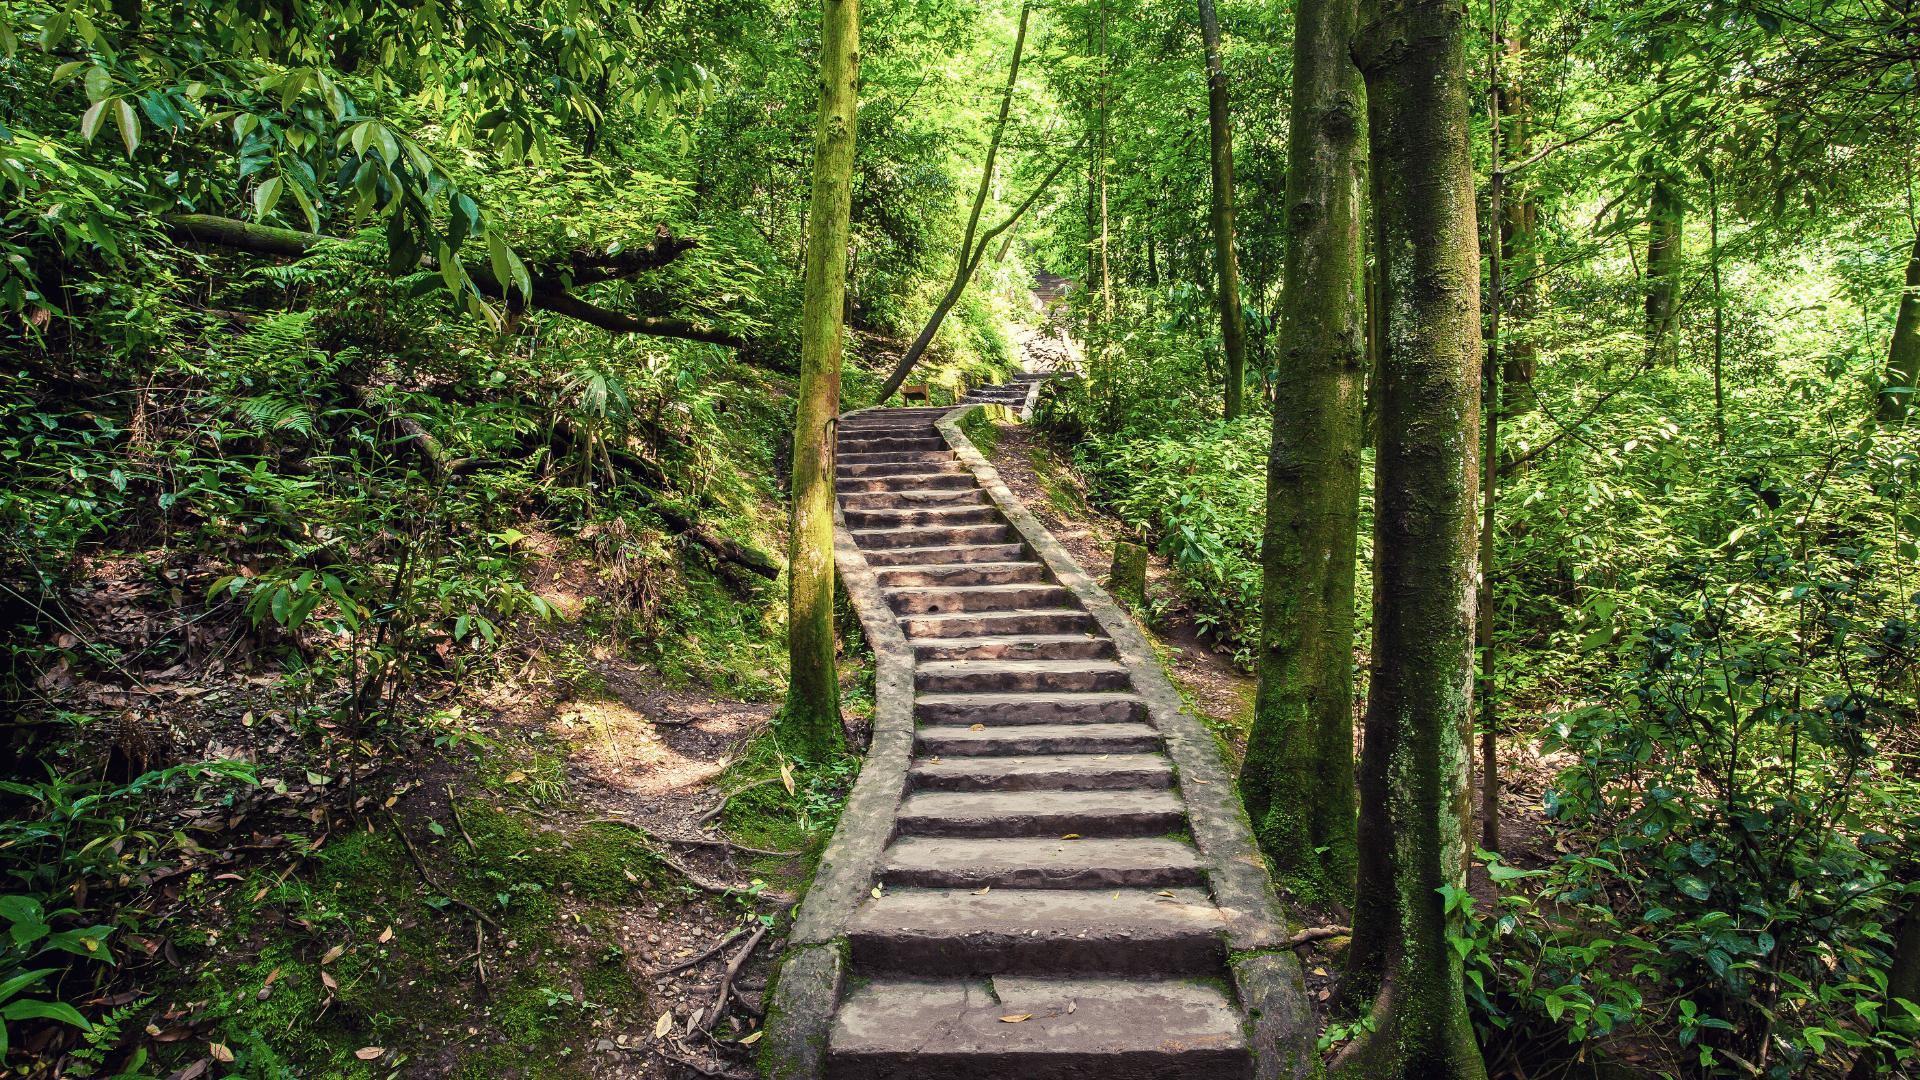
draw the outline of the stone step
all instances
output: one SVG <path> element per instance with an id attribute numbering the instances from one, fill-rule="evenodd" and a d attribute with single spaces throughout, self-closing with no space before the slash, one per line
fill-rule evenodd
<path id="1" fill-rule="evenodd" d="M 916 462 L 890 462 L 850 464 L 842 460 L 836 463 L 836 479 L 871 478 L 888 478 L 926 475 L 931 473 L 942 472 L 965 476 L 970 484 L 974 481 L 971 472 L 964 464 L 956 460 Z"/>
<path id="2" fill-rule="evenodd" d="M 854 434 L 842 431 L 837 439 L 837 455 L 842 456 L 877 453 L 915 451 L 937 451 L 949 449 L 944 439 L 937 436 L 899 435 L 890 434 L 868 435 L 864 433 Z"/>
<path id="3" fill-rule="evenodd" d="M 1148 717 L 1145 701 L 1137 694 L 1126 692 L 1063 693 L 1032 692 L 992 693 L 923 693 L 916 694 L 915 718 L 924 725 L 968 727 L 976 723 L 992 727 L 1037 724 L 1145 723 Z"/>
<path id="4" fill-rule="evenodd" d="M 1098 755 L 1151 753 L 1162 749 L 1162 739 L 1156 730 L 1145 724 L 1042 724 L 1034 725 L 1012 725 L 974 730 L 970 727 L 923 726 L 916 732 L 916 754 L 932 757 L 1012 757 L 1077 754 Z"/>
<path id="5" fill-rule="evenodd" d="M 851 530 L 856 545 L 863 548 L 886 548 L 1004 544 L 1018 539 L 1018 533 L 1009 525 L 985 523 L 950 527 L 928 526 L 914 526 L 886 529 Z"/>
<path id="6" fill-rule="evenodd" d="M 1181 889 L 1171 898 L 1146 890 L 1087 892 L 1060 890 L 992 890 L 984 895 L 943 890 L 906 890 L 864 902 L 847 926 L 852 969 L 859 974 L 910 973 L 920 977 L 989 974 L 1084 975 L 1217 974 L 1224 959 L 1225 917 L 1200 890 Z"/>
<path id="7" fill-rule="evenodd" d="M 1044 693 L 1124 691 L 1132 689 L 1128 669 L 1114 661 L 1096 660 L 986 660 L 923 661 L 916 666 L 916 689 L 924 693 Z"/>
<path id="8" fill-rule="evenodd" d="M 933 449 L 893 452 L 859 453 L 836 455 L 836 463 L 845 465 L 927 463 L 949 461 L 954 459 L 953 451 L 946 449 Z"/>
<path id="9" fill-rule="evenodd" d="M 862 422 L 886 418 L 929 417 L 936 419 L 951 411 L 950 407 L 940 406 L 920 406 L 916 407 L 878 408 L 861 412 L 849 418 L 849 422 Z"/>
<path id="10" fill-rule="evenodd" d="M 1024 758 L 990 757 L 986 758 L 918 759 L 909 765 L 909 788 L 913 791 L 1088 791 L 1139 788 L 1160 789 L 1172 787 L 1173 775 L 1170 759 L 1160 754 L 1117 754 L 1109 755 L 1040 755 Z"/>
<path id="11" fill-rule="evenodd" d="M 1028 558 L 1029 554 L 1023 543 L 959 546 L 913 547 L 867 551 L 865 557 L 870 566 L 914 566 L 934 564 L 998 562 L 1011 562 Z"/>
<path id="12" fill-rule="evenodd" d="M 949 639 L 924 639 L 914 643 L 916 662 L 962 660 L 1053 660 L 1110 658 L 1116 654 L 1111 639 L 1083 634 L 1035 634 L 1031 635 L 1004 635 Z"/>
<path id="13" fill-rule="evenodd" d="M 1127 789 L 1099 791 L 963 792 L 925 791 L 905 799 L 896 818 L 901 835 L 971 837 L 1056 836 L 1072 833 L 1093 837 L 1164 835 L 1187 827 L 1183 801 L 1171 791 L 1160 789 Z"/>
<path id="14" fill-rule="evenodd" d="M 939 526 L 986 524 L 1000 520 L 1000 513 L 997 507 L 981 502 L 971 505 L 868 509 L 846 509 L 844 514 L 848 527 L 853 530 L 868 529 L 887 529 L 908 526 L 934 525 Z"/>
<path id="15" fill-rule="evenodd" d="M 1096 630 L 1096 622 L 1088 612 L 1070 609 L 982 612 L 908 616 L 901 619 L 902 631 L 910 641 L 925 638 L 940 638 L 1036 634 L 1068 634 Z"/>
<path id="16" fill-rule="evenodd" d="M 1098 1077 L 1122 1080 L 1241 1080 L 1254 1076 L 1240 1013 L 1219 987 L 1207 982 L 1172 979 L 1048 979 L 1007 975 L 985 980 L 875 980 L 850 989 L 836 1014 L 828 1039 L 826 1073 L 829 1080 L 1062 1080 Z M 1009 1015 L 1032 1017 L 1018 1024 L 1001 1021 Z"/>
<path id="17" fill-rule="evenodd" d="M 836 479 L 836 491 L 842 495 L 863 492 L 887 492 L 974 489 L 978 483 L 969 470 L 942 473 L 910 473 L 876 476 L 841 476 Z"/>
<path id="18" fill-rule="evenodd" d="M 986 492 L 978 488 L 943 488 L 876 491 L 848 491 L 837 486 L 840 504 L 843 509 L 869 510 L 943 506 L 987 505 Z"/>
<path id="19" fill-rule="evenodd" d="M 1043 583 L 945 587 L 941 588 L 907 587 L 882 589 L 883 595 L 895 612 L 902 615 L 1065 607 L 1071 600 L 1072 593 L 1062 586 Z"/>
<path id="20" fill-rule="evenodd" d="M 1040 562 L 1011 561 L 1007 562 L 903 565 L 876 570 L 876 578 L 881 588 L 974 586 L 992 584 L 1021 584 L 1038 582 L 1043 579 L 1045 568 Z"/>
<path id="21" fill-rule="evenodd" d="M 1097 889 L 1193 887 L 1204 883 L 1203 864 L 1192 846 L 1165 838 L 1081 839 L 997 838 L 993 839 L 901 837 L 884 851 L 877 876 L 885 886 L 951 889 L 993 887 L 1032 889 Z"/>

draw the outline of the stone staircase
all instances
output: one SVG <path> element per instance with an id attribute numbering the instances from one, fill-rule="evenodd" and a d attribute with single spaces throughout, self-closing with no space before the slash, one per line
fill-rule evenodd
<path id="1" fill-rule="evenodd" d="M 844 524 L 904 635 L 911 657 L 915 729 L 903 790 L 875 866 L 878 896 L 863 896 L 844 924 L 846 975 L 825 1045 L 824 1074 L 836 1080 L 1088 1077 L 1231 1080 L 1255 1075 L 1247 1003 L 1235 999 L 1226 946 L 1234 914 L 1216 906 L 1181 777 L 1147 701 L 1099 620 L 1055 576 L 992 501 L 935 426 L 945 409 L 890 409 L 851 414 L 839 426 L 837 487 Z M 974 395 L 1026 393 L 1027 379 Z"/>
<path id="2" fill-rule="evenodd" d="M 1030 393 L 1035 384 L 1046 380 L 1053 373 L 1047 372 L 1019 372 L 1007 383 L 970 389 L 960 404 L 991 404 L 1002 405 L 1021 413 L 1028 404 Z"/>

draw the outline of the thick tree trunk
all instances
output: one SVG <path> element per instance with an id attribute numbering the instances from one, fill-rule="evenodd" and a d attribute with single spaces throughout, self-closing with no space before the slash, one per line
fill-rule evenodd
<path id="1" fill-rule="evenodd" d="M 1262 645 L 1254 717 L 1239 787 L 1258 840 L 1277 874 L 1303 895 L 1348 900 L 1352 895 L 1355 853 L 1352 678 L 1360 436 L 1366 372 L 1361 275 L 1360 196 L 1365 92 L 1348 52 L 1356 17 L 1356 0 L 1300 0 L 1296 15 L 1286 203 L 1289 221 L 1279 341 L 1287 343 L 1276 374 L 1263 547 Z"/>
<path id="2" fill-rule="evenodd" d="M 1910 905 L 1896 932 L 1884 998 L 1889 1003 L 1881 1015 L 1896 1014 L 1893 1002 L 1897 999 L 1920 1002 L 1920 901 Z M 1878 1073 L 1883 1062 L 1891 1069 L 1897 1068 L 1899 1062 L 1889 1053 L 1870 1048 L 1858 1054 L 1847 1080 L 1871 1080 Z"/>
<path id="3" fill-rule="evenodd" d="M 1226 374 L 1223 417 L 1230 422 L 1242 415 L 1246 349 L 1245 329 L 1234 249 L 1234 179 L 1231 123 L 1228 108 L 1228 89 L 1220 53 L 1221 40 L 1214 0 L 1198 0 L 1207 64 L 1212 184 L 1211 214 L 1214 238 L 1218 299 Z M 1337 46 L 1344 51 L 1344 35 Z M 1343 55 L 1340 62 L 1350 67 Z"/>
<path id="4" fill-rule="evenodd" d="M 1917 233 L 1905 274 L 1905 290 L 1899 307 L 1889 353 L 1888 378 L 1892 386 L 1907 389 L 1901 392 L 1881 394 L 1879 419 L 1886 422 L 1902 422 L 1910 417 L 1909 403 L 1916 380 L 1920 378 L 1920 234 Z"/>
<path id="5" fill-rule="evenodd" d="M 1683 248 L 1684 205 L 1669 181 L 1662 179 L 1654 184 L 1650 198 L 1648 220 L 1647 281 L 1645 303 L 1646 325 L 1645 360 L 1649 365 L 1659 360 L 1668 348 L 1677 312 L 1679 269 Z"/>
<path id="6" fill-rule="evenodd" d="M 821 98 L 815 141 L 801 333 L 801 369 L 793 450 L 792 483 L 793 500 L 789 546 L 789 644 L 791 671 L 787 699 L 775 725 L 781 749 L 791 757 L 810 762 L 826 761 L 843 746 L 833 620 L 834 563 L 833 556 L 834 463 L 843 339 L 842 318 L 855 139 L 860 0 L 823 0 L 823 30 L 820 69 Z"/>
<path id="7" fill-rule="evenodd" d="M 1465 895 L 1470 810 L 1474 563 L 1481 363 L 1479 248 L 1466 100 L 1466 14 L 1462 0 L 1363 0 L 1353 53 L 1367 90 L 1377 252 L 1380 257 L 1383 393 L 1377 454 L 1373 657 L 1360 782 L 1359 857 L 1350 965 L 1344 997 L 1373 996 L 1372 1023 L 1329 1068 L 1334 1079 L 1418 1077 L 1424 1080 L 1484 1080 L 1485 1071 L 1466 1012 L 1462 958 L 1449 941 L 1461 928 L 1463 913 L 1449 898 Z"/>

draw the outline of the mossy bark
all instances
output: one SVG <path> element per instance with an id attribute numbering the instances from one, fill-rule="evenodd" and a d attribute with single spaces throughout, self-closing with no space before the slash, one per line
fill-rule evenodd
<path id="1" fill-rule="evenodd" d="M 1263 551 L 1262 637 L 1254 719 L 1238 785 L 1258 841 L 1279 876 L 1302 894 L 1344 900 L 1352 894 L 1355 865 L 1354 770 L 1352 748 L 1354 594 L 1361 424 L 1366 364 L 1360 284 L 1363 89 L 1348 52 L 1356 17 L 1356 0 L 1302 0 L 1297 9 L 1287 200 L 1289 219 L 1280 339 L 1288 344 L 1276 376 Z"/>
<path id="2" fill-rule="evenodd" d="M 1375 238 L 1380 261 L 1382 398 L 1376 465 L 1374 634 L 1360 795 L 1358 874 L 1346 995 L 1373 994 L 1372 1026 L 1345 1049 L 1329 1069 L 1333 1079 L 1418 1077 L 1427 1080 L 1484 1080 L 1486 1073 L 1466 1012 L 1462 958 L 1450 943 L 1464 917 L 1440 890 L 1465 890 L 1470 806 L 1475 536 L 1481 363 L 1479 249 L 1469 137 L 1465 59 L 1467 15 L 1463 0 L 1363 0 L 1353 52 L 1368 94 Z"/>
<path id="3" fill-rule="evenodd" d="M 1245 326 L 1233 245 L 1235 237 L 1232 144 L 1227 82 L 1221 58 L 1220 30 L 1213 0 L 1198 0 L 1208 73 L 1208 90 L 1212 184 L 1211 214 L 1214 239 L 1217 286 L 1226 374 L 1224 418 L 1230 422 L 1242 415 L 1246 356 Z"/>
<path id="4" fill-rule="evenodd" d="M 782 751 L 799 760 L 817 762 L 829 759 L 843 747 L 833 622 L 834 562 L 833 555 L 834 463 L 843 339 L 844 294 L 854 154 L 858 71 L 859 0 L 823 0 L 823 33 L 820 66 L 821 97 L 815 142 L 801 330 L 801 364 L 792 465 L 793 500 L 789 545 L 789 692 L 775 726 Z"/>
<path id="5" fill-rule="evenodd" d="M 1677 316 L 1679 272 L 1683 249 L 1684 202 L 1670 181 L 1661 178 L 1654 183 L 1649 203 L 1645 309 L 1646 323 L 1645 362 L 1654 364 L 1667 353 Z"/>
<path id="6" fill-rule="evenodd" d="M 1888 377 L 1891 386 L 1909 388 L 1907 392 L 1887 393 L 1881 396 L 1879 419 L 1888 423 L 1908 420 L 1910 413 L 1909 402 L 1913 395 L 1911 391 L 1920 377 L 1920 235 L 1916 235 L 1905 276 L 1905 290 L 1899 307 L 1889 352 Z"/>

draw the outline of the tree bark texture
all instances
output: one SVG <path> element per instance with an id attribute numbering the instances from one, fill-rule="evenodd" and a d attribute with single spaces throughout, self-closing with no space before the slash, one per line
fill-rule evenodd
<path id="1" fill-rule="evenodd" d="M 1462 958 L 1450 943 L 1464 917 L 1440 890 L 1465 890 L 1469 831 L 1475 541 L 1481 358 L 1479 242 L 1469 136 L 1465 58 L 1467 18 L 1463 0 L 1363 0 L 1353 52 L 1367 91 L 1375 240 L 1380 262 L 1382 397 L 1377 454 L 1373 659 L 1359 787 L 1358 870 L 1347 994 L 1373 991 L 1372 1027 L 1347 1047 L 1329 1069 L 1333 1078 L 1484 1080 L 1486 1073 L 1466 1014 Z"/>
<path id="2" fill-rule="evenodd" d="M 1647 279 L 1645 303 L 1646 325 L 1646 362 L 1651 364 L 1659 360 L 1668 349 L 1676 321 L 1680 262 L 1683 251 L 1684 203 L 1668 179 L 1659 179 L 1653 186 L 1649 204 L 1649 235 L 1647 255 Z"/>
<path id="3" fill-rule="evenodd" d="M 1882 394 L 1879 417 L 1882 421 L 1897 422 L 1907 420 L 1910 414 L 1909 403 L 1913 395 L 1911 391 L 1920 377 L 1920 234 L 1917 233 L 1905 273 L 1905 289 L 1899 307 L 1889 353 L 1888 376 L 1891 386 L 1909 388 L 1907 392 Z"/>
<path id="4" fill-rule="evenodd" d="M 1245 327 L 1234 249 L 1235 230 L 1234 175 L 1227 81 L 1221 56 L 1221 38 L 1214 0 L 1198 0 L 1207 63 L 1212 185 L 1211 213 L 1214 238 L 1217 287 L 1226 375 L 1224 419 L 1235 421 L 1243 412 L 1246 346 Z"/>
<path id="5" fill-rule="evenodd" d="M 1296 18 L 1286 206 L 1289 217 L 1280 340 L 1287 344 L 1276 374 L 1263 547 L 1262 642 L 1253 726 L 1238 784 L 1258 841 L 1278 876 L 1303 895 L 1349 900 L 1353 891 L 1355 848 L 1352 679 L 1360 437 L 1366 370 L 1361 279 L 1360 189 L 1363 177 L 1364 90 L 1348 51 L 1356 19 L 1356 0 L 1300 0 Z"/>
<path id="6" fill-rule="evenodd" d="M 834 574 L 833 543 L 835 449 L 843 341 L 842 321 L 854 156 L 860 0 L 823 0 L 823 29 L 820 68 L 820 104 L 815 141 L 801 328 L 801 369 L 793 447 L 792 486 L 793 498 L 789 544 L 789 645 L 791 672 L 787 699 L 775 726 L 781 749 L 791 757 L 810 762 L 825 761 L 843 746 L 833 619 Z"/>

